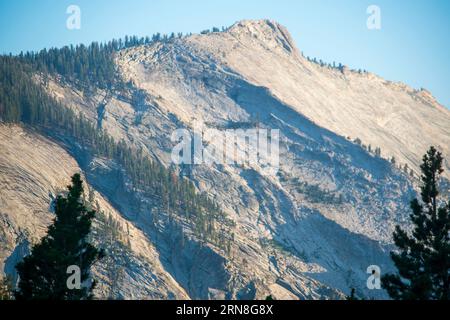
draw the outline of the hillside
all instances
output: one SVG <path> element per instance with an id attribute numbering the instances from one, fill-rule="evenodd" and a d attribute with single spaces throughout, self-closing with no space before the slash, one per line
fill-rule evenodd
<path id="1" fill-rule="evenodd" d="M 228 32 L 204 36 L 194 36 L 188 39 L 187 43 L 203 54 L 212 56 L 223 65 L 253 84 L 267 88 L 275 97 L 319 125 L 345 137 L 360 138 L 364 144 L 381 148 L 382 155 L 387 158 L 394 156 L 402 164 L 407 164 L 417 172 L 422 156 L 430 145 L 435 145 L 441 149 L 444 154 L 450 154 L 450 110 L 441 105 L 426 89 L 416 90 L 404 84 L 383 79 L 372 73 L 360 73 L 344 67 L 343 71 L 314 64 L 303 57 L 286 29 L 273 21 L 241 21 L 232 26 Z M 450 178 L 450 164 L 447 160 L 446 178 Z"/>
<path id="2" fill-rule="evenodd" d="M 199 220 L 195 214 L 182 214 L 160 199 L 165 195 L 145 191 L 127 171 L 126 163 L 113 152 L 110 157 L 102 157 L 63 131 L 44 130 L 39 132 L 14 126 L 0 125 L 1 141 L 0 170 L 2 229 L 7 231 L 0 253 L 0 261 L 7 261 L 20 246 L 16 238 L 21 234 L 30 241 L 38 240 L 50 220 L 50 198 L 62 189 L 73 172 L 82 170 L 100 210 L 108 213 L 115 220 L 102 229 L 102 219 L 98 224 L 97 240 L 104 245 L 109 233 L 116 235 L 111 250 L 125 251 L 116 259 L 124 265 L 120 270 L 107 271 L 103 265 L 95 272 L 104 279 L 98 297 L 107 297 L 109 292 L 120 298 L 262 299 L 271 294 L 278 299 L 340 299 L 354 286 L 361 295 L 374 298 L 387 297 L 383 291 L 371 291 L 366 288 L 367 266 L 375 264 L 385 273 L 393 268 L 388 254 L 392 246 L 392 233 L 396 224 L 407 225 L 410 199 L 415 196 L 415 180 L 386 160 L 394 155 L 399 164 L 407 164 L 416 171 L 422 155 L 431 144 L 438 146 L 446 155 L 450 154 L 450 112 L 435 101 L 430 94 L 384 80 L 375 75 L 316 65 L 302 56 L 286 29 L 273 21 L 240 21 L 225 31 L 155 42 L 121 49 L 114 54 L 114 63 L 123 85 L 119 88 L 95 87 L 87 93 L 72 79 L 35 72 L 31 78 L 59 103 L 57 107 L 70 109 L 114 140 L 141 151 L 156 163 L 172 169 L 172 181 L 187 179 L 193 182 L 197 193 L 205 195 L 219 205 L 226 219 L 205 211 Z M 264 129 L 278 129 L 280 133 L 280 161 L 278 169 L 267 175 L 263 165 L 245 166 L 234 164 L 190 165 L 173 166 L 170 155 L 175 144 L 171 137 L 176 128 L 192 129 L 195 123 L 216 129 L 257 127 Z M 381 158 L 353 141 L 357 137 L 363 144 L 381 148 Z M 204 137 L 204 144 L 220 147 L 220 139 Z M 118 271 L 123 279 L 111 285 Z M 238 148 L 245 141 L 235 141 Z"/>
<path id="3" fill-rule="evenodd" d="M 14 266 L 22 256 L 28 252 L 27 244 L 37 242 L 45 233 L 53 218 L 51 211 L 53 201 L 58 194 L 64 191 L 74 173 L 81 171 L 75 159 L 57 144 L 35 132 L 18 127 L 0 124 L 0 184 L 1 188 L 0 201 L 0 269 L 9 274 L 14 274 Z M 161 266 L 158 253 L 142 232 L 129 223 L 100 194 L 89 186 L 85 196 L 96 204 L 96 208 L 99 212 L 94 225 L 94 240 L 107 250 L 108 257 L 95 266 L 94 275 L 99 282 L 95 295 L 100 298 L 157 299 L 184 299 L 189 297 L 186 293 Z"/>

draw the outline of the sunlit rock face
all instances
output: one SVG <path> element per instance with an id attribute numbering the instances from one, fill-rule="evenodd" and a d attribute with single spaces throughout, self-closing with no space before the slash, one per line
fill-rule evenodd
<path id="1" fill-rule="evenodd" d="M 73 84 L 51 80 L 45 85 L 48 92 L 64 104 L 82 114 L 113 137 L 143 149 L 151 158 L 173 167 L 171 153 L 176 143 L 170 138 L 176 129 L 194 130 L 195 123 L 219 130 L 257 128 L 280 131 L 278 170 L 268 176 L 260 167 L 223 163 L 180 166 L 180 173 L 194 182 L 198 191 L 206 192 L 235 223 L 232 246 L 227 251 L 193 236 L 193 231 L 182 220 L 171 222 L 164 208 L 155 207 L 156 200 L 135 191 L 114 159 L 94 158 L 76 146 L 60 146 L 40 134 L 17 127 L 0 126 L 0 188 L 0 214 L 1 236 L 0 259 L 6 269 L 23 255 L 23 241 L 37 242 L 51 221 L 51 199 L 68 184 L 73 171 L 82 171 L 103 218 L 96 221 L 93 239 L 110 250 L 109 260 L 96 266 L 95 273 L 100 280 L 96 295 L 101 298 L 150 299 L 263 299 L 270 294 L 279 299 L 340 299 L 353 287 L 365 297 L 386 298 L 384 291 L 366 289 L 367 266 L 378 265 L 383 273 L 393 269 L 388 253 L 392 248 L 391 236 L 396 224 L 407 225 L 410 201 L 415 195 L 415 180 L 385 160 L 394 156 L 399 164 L 406 164 L 417 173 L 422 155 L 431 144 L 437 146 L 446 154 L 450 153 L 450 112 L 435 101 L 431 94 L 387 81 L 373 74 L 317 65 L 303 57 L 286 29 L 273 21 L 240 21 L 223 32 L 198 35 L 122 50 L 115 55 L 115 62 L 122 80 L 131 84 L 124 94 L 101 89 L 91 96 L 82 95 Z M 205 138 L 204 145 L 218 144 L 218 140 Z M 375 147 L 381 148 L 381 157 L 374 155 Z M 354 142 L 358 137 L 366 147 Z"/>

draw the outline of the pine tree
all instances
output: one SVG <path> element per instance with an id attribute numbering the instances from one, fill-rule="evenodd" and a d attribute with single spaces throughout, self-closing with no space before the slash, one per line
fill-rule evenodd
<path id="1" fill-rule="evenodd" d="M 378 147 L 376 147 L 375 152 L 376 157 L 381 157 L 381 149 Z"/>
<path id="2" fill-rule="evenodd" d="M 350 296 L 348 296 L 347 295 L 346 300 L 352 301 L 359 300 L 356 295 L 356 291 L 355 288 L 351 288 L 351 292 Z"/>
<path id="3" fill-rule="evenodd" d="M 407 164 L 404 164 L 403 169 L 404 173 L 408 174 L 409 168 Z"/>
<path id="4" fill-rule="evenodd" d="M 89 243 L 87 238 L 90 232 L 92 221 L 96 211 L 88 211 L 82 200 L 83 190 L 82 180 L 79 174 L 75 174 L 72 178 L 72 185 L 68 187 L 68 193 L 66 197 L 58 196 L 56 200 L 55 211 L 56 217 L 53 224 L 48 228 L 48 233 L 41 241 L 32 248 L 31 254 L 16 266 L 20 278 L 17 291 L 15 293 L 16 299 L 27 300 L 43 299 L 48 300 L 74 300 L 91 299 L 95 281 L 90 281 L 90 266 L 103 256 L 103 252 L 97 249 Z M 80 271 L 80 278 L 82 285 L 79 289 L 69 289 L 67 285 L 68 275 L 67 270 L 69 266 L 78 266 Z"/>
<path id="5" fill-rule="evenodd" d="M 400 252 L 392 252 L 391 256 L 398 270 L 398 274 L 388 274 L 382 278 L 382 284 L 392 299 L 407 300 L 435 300 L 440 299 L 449 300 L 450 270 L 450 240 L 449 236 L 450 226 L 450 199 L 445 203 L 440 201 L 438 187 L 439 178 L 443 171 L 442 167 L 443 155 L 432 146 L 423 158 L 423 163 L 420 168 L 422 172 L 421 201 L 414 199 L 411 203 L 412 214 L 410 215 L 413 226 L 412 236 L 397 226 L 394 235 L 394 241 Z"/>
<path id="6" fill-rule="evenodd" d="M 396 164 L 396 159 L 393 155 L 390 161 L 393 166 L 397 165 Z"/>

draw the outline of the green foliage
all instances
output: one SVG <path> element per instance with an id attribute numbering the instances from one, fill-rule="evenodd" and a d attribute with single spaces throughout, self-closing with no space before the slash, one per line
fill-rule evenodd
<path id="1" fill-rule="evenodd" d="M 322 67 L 326 67 L 330 69 L 334 69 L 338 70 L 343 73 L 344 71 L 345 66 L 341 63 L 336 64 L 336 62 L 330 63 L 324 62 L 323 60 L 315 58 L 316 57 L 312 58 L 308 56 L 305 56 L 302 52 L 303 57 L 307 59 L 308 61 L 318 65 Z M 351 69 L 351 71 L 356 72 L 358 72 L 360 74 L 367 74 L 367 70 L 359 69 Z"/>
<path id="2" fill-rule="evenodd" d="M 300 251 L 295 248 L 284 243 L 274 238 L 273 239 L 261 238 L 260 237 L 259 241 L 262 247 L 266 249 L 266 250 L 270 248 L 270 249 L 275 250 L 281 252 L 285 255 L 290 256 L 296 256 L 302 259 L 304 261 L 308 263 L 309 259 L 305 251 Z"/>
<path id="3" fill-rule="evenodd" d="M 110 136 L 80 115 L 76 114 L 47 95 L 43 88 L 32 80 L 33 68 L 18 58 L 7 56 L 0 56 L 0 120 L 9 123 L 23 123 L 34 127 L 51 134 L 55 138 L 62 139 L 64 144 L 76 142 L 84 148 L 90 151 L 92 155 L 113 159 L 120 164 L 131 181 L 135 189 L 155 199 L 155 204 L 169 213 L 174 213 L 187 218 L 193 222 L 196 234 L 199 238 L 206 239 L 219 243 L 223 237 L 215 232 L 217 224 L 221 227 L 232 226 L 233 222 L 227 219 L 214 201 L 210 200 L 206 194 L 197 194 L 194 185 L 188 180 L 179 176 L 172 170 L 165 168 L 162 164 L 153 161 L 139 149 L 134 148 L 123 141 L 115 142 Z"/>
<path id="4" fill-rule="evenodd" d="M 54 48 L 48 50 L 44 49 L 37 53 L 29 52 L 18 56 L 34 67 L 38 71 L 45 73 L 61 75 L 64 79 L 69 80 L 83 86 L 89 85 L 98 87 L 103 89 L 110 88 L 115 84 L 116 74 L 113 61 L 114 57 L 113 53 L 119 48 L 117 42 L 110 42 L 105 45 L 95 42 L 87 46 L 83 45 L 71 46 L 66 46 L 60 49 Z"/>
<path id="5" fill-rule="evenodd" d="M 31 254 L 16 266 L 20 279 L 15 295 L 17 300 L 74 300 L 91 299 L 95 281 L 90 281 L 90 267 L 102 257 L 102 252 L 89 243 L 87 239 L 91 229 L 91 224 L 96 212 L 87 209 L 82 201 L 83 187 L 81 178 L 79 174 L 75 174 L 72 178 L 72 185 L 68 187 L 68 193 L 65 197 L 60 195 L 56 198 L 54 223 L 49 227 L 47 235 L 37 244 L 33 246 Z M 78 266 L 80 270 L 80 278 L 82 285 L 80 289 L 68 289 L 67 282 L 68 277 L 67 270 L 69 266 Z M 87 286 L 86 282 L 91 282 Z"/>
<path id="6" fill-rule="evenodd" d="M 98 234 L 98 238 L 102 247 L 106 252 L 105 262 L 104 264 L 109 282 L 109 286 L 108 299 L 115 299 L 120 298 L 119 289 L 125 280 L 126 273 L 125 269 L 129 258 L 132 254 L 130 240 L 128 230 L 124 230 L 123 226 L 116 220 L 112 216 L 101 211 L 98 211 L 96 222 L 96 230 Z"/>
<path id="7" fill-rule="evenodd" d="M 116 70 L 114 62 L 115 53 L 124 49 L 137 46 L 150 44 L 155 42 L 168 41 L 176 38 L 174 32 L 169 36 L 157 33 L 150 37 L 125 36 L 125 39 L 114 39 L 108 42 L 104 43 L 93 42 L 87 46 L 82 44 L 74 46 L 72 45 L 59 48 L 44 49 L 38 52 L 31 52 L 21 53 L 18 57 L 20 60 L 30 65 L 37 71 L 47 76 L 47 74 L 60 76 L 65 80 L 88 92 L 94 88 L 107 89 L 114 90 L 123 88 L 124 84 L 121 80 Z M 182 33 L 178 33 L 177 37 L 182 37 Z"/>
<path id="8" fill-rule="evenodd" d="M 414 199 L 411 203 L 412 214 L 410 215 L 413 226 L 412 235 L 408 233 L 397 225 L 394 235 L 394 240 L 399 252 L 391 252 L 391 256 L 398 270 L 398 274 L 388 274 L 382 278 L 382 285 L 393 299 L 404 300 L 448 300 L 450 289 L 450 198 L 443 202 L 439 195 L 438 184 L 439 178 L 443 171 L 442 167 L 443 155 L 432 146 L 423 158 L 421 181 L 421 201 Z"/>
<path id="9" fill-rule="evenodd" d="M 336 195 L 335 193 L 325 189 L 323 189 L 318 185 L 309 184 L 306 182 L 302 182 L 297 180 L 298 182 L 297 188 L 296 188 L 299 193 L 305 194 L 308 200 L 312 203 L 319 203 L 334 204 L 341 205 L 344 201 L 342 194 Z"/>
<path id="10" fill-rule="evenodd" d="M 376 157 L 380 158 L 381 156 L 381 148 L 380 147 L 376 147 L 375 149 L 375 153 Z"/>

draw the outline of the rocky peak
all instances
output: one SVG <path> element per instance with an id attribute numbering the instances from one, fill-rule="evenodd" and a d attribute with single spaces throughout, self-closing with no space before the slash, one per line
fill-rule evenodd
<path id="1" fill-rule="evenodd" d="M 295 52 L 296 48 L 293 40 L 290 34 L 286 28 L 277 22 L 272 20 L 264 19 L 262 20 L 244 20 L 237 22 L 229 28 L 228 33 L 241 39 L 248 37 L 250 37 L 263 43 L 270 47 L 280 46 L 289 53 Z"/>

